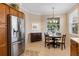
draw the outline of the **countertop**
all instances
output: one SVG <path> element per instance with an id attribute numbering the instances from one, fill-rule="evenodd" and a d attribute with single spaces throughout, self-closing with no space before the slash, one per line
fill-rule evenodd
<path id="1" fill-rule="evenodd" d="M 78 43 L 79 43 L 79 37 L 70 37 L 71 39 Z"/>

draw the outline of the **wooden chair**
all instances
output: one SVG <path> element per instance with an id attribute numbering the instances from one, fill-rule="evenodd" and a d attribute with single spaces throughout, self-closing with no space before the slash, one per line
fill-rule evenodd
<path id="1" fill-rule="evenodd" d="M 61 33 L 56 33 L 56 35 L 61 35 Z"/>
<path id="2" fill-rule="evenodd" d="M 50 48 L 50 44 L 51 45 L 53 41 L 52 38 L 48 37 L 50 36 L 45 34 L 45 48 L 47 45 L 49 49 Z"/>
<path id="3" fill-rule="evenodd" d="M 61 40 L 61 38 L 56 38 L 55 41 L 57 41 Z M 57 36 L 61 36 L 61 33 L 56 33 Z"/>
<path id="4" fill-rule="evenodd" d="M 66 48 L 65 45 L 65 43 L 66 35 L 64 35 L 60 38 L 62 39 L 56 42 L 57 46 L 61 46 L 61 48 L 62 50 L 64 46 L 64 50 Z"/>

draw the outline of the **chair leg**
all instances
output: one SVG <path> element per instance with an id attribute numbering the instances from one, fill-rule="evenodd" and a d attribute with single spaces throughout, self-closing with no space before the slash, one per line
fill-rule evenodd
<path id="1" fill-rule="evenodd" d="M 63 50 L 63 44 L 61 44 L 61 50 Z"/>
<path id="2" fill-rule="evenodd" d="M 45 42 L 45 46 L 46 48 L 46 44 Z"/>
<path id="3" fill-rule="evenodd" d="M 64 43 L 64 50 L 66 48 Z"/>
<path id="4" fill-rule="evenodd" d="M 44 41 L 45 44 L 45 48 L 46 46 L 46 39 L 45 42 Z"/>
<path id="5" fill-rule="evenodd" d="M 55 45 L 56 49 L 58 46 L 56 43 Z"/>
<path id="6" fill-rule="evenodd" d="M 50 50 L 50 43 L 48 43 L 48 47 Z"/>

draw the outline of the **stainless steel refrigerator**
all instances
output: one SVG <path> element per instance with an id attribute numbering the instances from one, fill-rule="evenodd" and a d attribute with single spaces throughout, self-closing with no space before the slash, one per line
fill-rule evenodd
<path id="1" fill-rule="evenodd" d="M 15 56 L 21 55 L 23 53 L 25 48 L 24 49 L 25 45 L 25 41 L 24 28 L 24 23 L 23 19 L 17 17 L 12 15 L 8 15 L 8 55 Z"/>

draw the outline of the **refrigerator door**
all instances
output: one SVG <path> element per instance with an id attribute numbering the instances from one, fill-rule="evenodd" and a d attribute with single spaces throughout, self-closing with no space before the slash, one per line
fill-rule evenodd
<path id="1" fill-rule="evenodd" d="M 20 56 L 23 52 L 24 54 L 25 48 L 25 41 L 23 40 L 21 40 L 19 44 L 19 54 Z"/>
<path id="2" fill-rule="evenodd" d="M 11 43 L 18 41 L 19 36 L 18 33 L 19 35 L 18 28 L 18 22 L 16 21 L 18 21 L 16 16 L 12 16 L 11 14 L 10 18 L 11 22 L 11 28 L 10 26 L 11 30 Z"/>
<path id="3" fill-rule="evenodd" d="M 25 38 L 25 31 L 24 27 L 25 29 L 24 24 L 24 20 L 21 18 L 19 18 L 19 24 L 20 34 L 19 32 L 21 40 L 24 40 Z"/>

